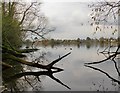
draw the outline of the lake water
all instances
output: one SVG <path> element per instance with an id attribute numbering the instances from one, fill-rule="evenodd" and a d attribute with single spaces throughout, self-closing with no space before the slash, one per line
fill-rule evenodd
<path id="1" fill-rule="evenodd" d="M 45 56 L 41 58 L 45 61 L 44 64 L 47 64 L 58 58 L 60 58 L 58 57 L 67 54 L 65 53 L 71 52 L 71 54 L 66 57 L 59 62 L 54 66 L 62 68 L 65 70 L 59 73 L 55 73 L 54 76 L 61 80 L 64 84 L 68 85 L 71 89 L 72 90 L 69 90 L 65 87 L 53 80 L 47 76 L 41 76 L 41 83 L 38 83 L 37 86 L 41 86 L 41 90 L 44 91 L 97 91 L 98 89 L 101 90 L 106 90 L 113 91 L 118 89 L 112 84 L 112 83 L 110 79 L 108 79 L 108 77 L 101 73 L 97 71 L 91 69 L 84 66 L 84 63 L 89 62 L 97 61 L 101 60 L 106 57 L 105 56 L 97 53 L 98 50 L 101 51 L 105 49 L 105 47 L 95 46 L 89 48 L 85 46 L 79 46 L 81 47 L 73 46 L 57 46 L 51 47 L 49 46 L 45 47 L 37 46 L 40 50 L 34 53 L 34 58 L 29 55 L 28 60 L 34 60 L 32 59 L 42 56 L 40 55 L 44 55 Z M 98 67 L 107 72 L 112 76 L 116 78 L 118 77 L 115 69 L 114 66 L 113 62 L 109 61 L 106 62 L 101 64 L 95 65 L 94 66 Z M 114 51 L 115 49 L 116 48 L 111 49 Z M 38 70 L 36 69 L 32 68 L 36 71 Z"/>

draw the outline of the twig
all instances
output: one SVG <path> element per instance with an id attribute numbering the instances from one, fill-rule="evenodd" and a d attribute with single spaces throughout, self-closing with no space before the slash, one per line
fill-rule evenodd
<path id="1" fill-rule="evenodd" d="M 117 72 L 120 77 L 120 73 L 116 62 L 113 58 L 112 61 L 113 61 Z"/>
<path id="2" fill-rule="evenodd" d="M 48 66 L 52 67 L 55 63 L 59 62 L 59 61 L 70 54 L 72 53 L 70 52 L 65 55 L 51 62 Z"/>
<path id="3" fill-rule="evenodd" d="M 50 77 L 54 80 L 67 88 L 71 90 L 71 88 L 63 83 L 58 79 L 56 78 L 52 75 Z"/>

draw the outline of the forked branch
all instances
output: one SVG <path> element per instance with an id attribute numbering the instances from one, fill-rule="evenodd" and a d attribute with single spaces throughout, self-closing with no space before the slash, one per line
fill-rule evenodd
<path id="1" fill-rule="evenodd" d="M 9 81 L 14 80 L 20 78 L 24 76 L 28 76 L 32 75 L 38 78 L 39 81 L 39 76 L 44 75 L 49 76 L 49 77 L 57 82 L 62 85 L 69 89 L 71 89 L 71 88 L 62 82 L 58 79 L 53 76 L 54 73 L 57 73 L 63 71 L 61 70 L 54 71 L 50 70 L 49 71 L 45 71 L 31 72 L 25 72 L 17 74 L 8 78 L 6 78 L 6 82 L 11 82 Z"/>
<path id="2" fill-rule="evenodd" d="M 92 66 L 86 65 L 84 66 L 91 68 L 104 74 L 109 78 L 115 82 L 117 82 L 120 86 L 120 81 L 116 79 L 111 76 L 106 72 L 98 68 Z"/>
<path id="3" fill-rule="evenodd" d="M 53 67 L 53 65 L 61 60 L 65 57 L 69 55 L 70 54 L 72 53 L 70 52 L 65 55 L 51 62 L 50 64 L 46 65 L 39 64 L 37 63 L 29 62 L 25 60 L 18 58 L 13 55 L 4 54 L 4 58 L 7 59 L 11 59 L 22 64 L 30 66 L 39 68 L 49 70 L 54 69 L 59 70 L 63 70 L 61 68 Z"/>

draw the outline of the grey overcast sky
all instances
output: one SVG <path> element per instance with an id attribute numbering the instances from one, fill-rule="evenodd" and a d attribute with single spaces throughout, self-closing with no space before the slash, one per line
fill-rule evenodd
<path id="1" fill-rule="evenodd" d="M 93 38 L 108 37 L 116 37 L 118 36 L 117 33 L 113 36 L 112 34 L 112 30 L 114 29 L 103 29 L 103 31 L 99 31 L 95 34 L 92 34 L 95 32 L 95 28 L 89 25 L 88 22 L 89 20 L 90 22 L 90 16 L 89 16 L 91 12 L 91 11 L 88 7 L 88 3 L 92 3 L 91 2 L 87 2 L 87 1 L 91 1 L 89 0 L 85 0 L 86 2 L 80 2 L 81 1 L 79 0 L 79 2 L 49 2 L 48 0 L 43 0 L 43 3 L 41 7 L 41 10 L 48 19 L 49 22 L 51 26 L 55 27 L 56 29 L 56 30 L 50 33 L 49 32 L 48 38 L 63 39 L 74 39 L 81 38 L 83 39 L 87 37 Z M 83 26 L 80 24 L 84 24 Z"/>

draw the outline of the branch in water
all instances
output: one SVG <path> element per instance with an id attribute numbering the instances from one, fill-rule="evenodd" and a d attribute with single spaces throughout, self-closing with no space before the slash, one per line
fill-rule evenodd
<path id="1" fill-rule="evenodd" d="M 120 86 L 120 81 L 115 79 L 107 73 L 104 71 L 98 68 L 92 67 L 94 66 L 84 65 L 87 67 L 91 68 L 100 72 L 104 74 L 109 78 L 115 82 L 117 82 Z"/>
<path id="2" fill-rule="evenodd" d="M 20 78 L 24 76 L 32 75 L 37 77 L 39 81 L 39 76 L 42 75 L 44 75 L 49 76 L 49 77 L 57 82 L 62 85 L 69 89 L 72 89 L 63 83 L 58 79 L 53 76 L 54 73 L 57 73 L 63 71 L 61 70 L 54 71 L 50 70 L 49 71 L 45 71 L 33 72 L 26 72 L 20 73 L 10 77 L 11 78 L 6 78 L 6 82 L 11 82 L 9 81 L 14 80 Z"/>
<path id="3" fill-rule="evenodd" d="M 52 75 L 50 77 L 54 80 L 67 88 L 71 90 L 71 88 L 63 83 L 58 79 L 56 78 Z"/>
<path id="4" fill-rule="evenodd" d="M 85 65 L 96 64 L 102 63 L 108 60 L 112 59 L 113 60 L 116 56 L 120 54 L 119 49 L 120 49 L 120 45 L 119 44 L 115 52 L 114 53 L 114 54 L 108 56 L 107 58 L 100 61 L 88 63 L 85 63 Z M 105 50 L 106 50 L 106 49 L 105 48 Z M 108 53 L 109 55 L 109 52 Z"/>
<path id="5" fill-rule="evenodd" d="M 49 64 L 48 65 L 44 65 L 36 63 L 26 61 L 22 59 L 16 57 L 12 55 L 10 55 L 4 54 L 4 58 L 7 59 L 5 58 L 10 59 L 11 59 L 20 63 L 26 65 L 39 68 L 48 70 L 55 69 L 59 70 L 57 69 L 64 70 L 56 67 L 53 67 L 54 64 L 58 62 L 62 59 L 70 54 L 72 52 L 70 52 L 65 55 L 55 60 Z"/>
<path id="6" fill-rule="evenodd" d="M 72 53 L 70 52 L 65 55 L 51 62 L 48 66 L 52 67 L 52 66 L 61 60 L 65 57 L 69 55 L 70 54 Z"/>
<path id="7" fill-rule="evenodd" d="M 109 57 L 103 60 L 97 62 L 85 63 L 85 65 L 96 64 L 102 63 L 112 58 L 118 56 L 116 55 L 120 54 L 120 52 L 118 52 L 114 54 L 109 56 Z"/>
<path id="8" fill-rule="evenodd" d="M 5 56 L 4 54 L 5 58 L 10 59 L 11 59 L 20 63 L 23 64 L 30 66 L 39 68 L 48 70 L 46 71 L 32 72 L 26 72 L 20 73 L 10 77 L 11 78 L 7 78 L 5 79 L 7 83 L 8 82 L 11 81 L 12 78 L 13 80 L 16 79 L 17 79 L 23 76 L 32 75 L 37 77 L 39 81 L 39 76 L 42 75 L 47 75 L 48 76 L 57 82 L 69 89 L 72 89 L 63 83 L 58 79 L 53 76 L 53 73 L 55 73 L 63 71 L 63 69 L 55 67 L 53 67 L 54 64 L 58 62 L 62 59 L 72 53 L 70 52 L 68 53 L 65 55 L 64 55 L 61 57 L 53 61 L 49 64 L 47 65 L 43 65 L 36 63 L 26 61 L 22 59 L 18 58 L 13 55 L 8 55 L 7 57 L 7 53 Z M 54 71 L 50 70 L 52 69 L 57 69 Z"/>

